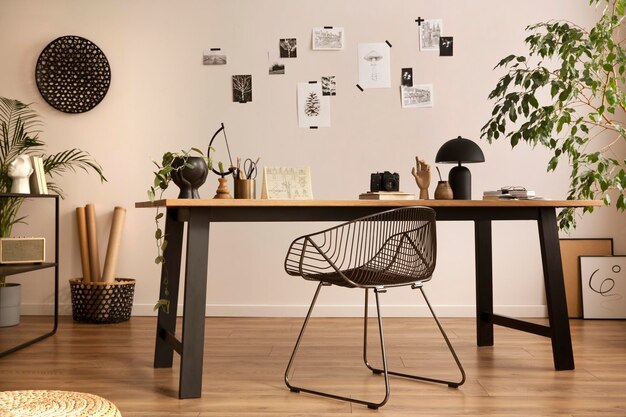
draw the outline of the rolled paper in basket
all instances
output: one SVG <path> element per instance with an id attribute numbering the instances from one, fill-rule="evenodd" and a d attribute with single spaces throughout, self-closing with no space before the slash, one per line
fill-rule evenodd
<path id="1" fill-rule="evenodd" d="M 92 204 L 87 204 L 85 209 L 87 226 L 88 246 L 90 270 L 91 274 L 91 279 L 96 282 L 101 281 L 100 263 L 96 224 L 96 219 L 95 206 Z"/>
<path id="2" fill-rule="evenodd" d="M 126 209 L 122 207 L 115 207 L 112 221 L 104 267 L 103 276 L 103 281 L 108 282 L 115 282 L 115 277 L 120 245 L 125 218 Z"/>
<path id="3" fill-rule="evenodd" d="M 76 207 L 76 213 L 77 223 L 79 243 L 80 255 L 81 259 L 82 273 L 84 283 L 91 283 L 91 276 L 89 260 L 87 230 L 85 212 L 85 207 Z"/>

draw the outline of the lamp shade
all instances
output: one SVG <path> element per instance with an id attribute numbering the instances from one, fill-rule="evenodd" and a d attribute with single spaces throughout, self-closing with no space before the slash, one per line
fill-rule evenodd
<path id="1" fill-rule="evenodd" d="M 484 162 L 485 160 L 483 152 L 477 144 L 471 140 L 458 136 L 457 138 L 449 140 L 442 145 L 436 155 L 435 162 L 438 163 L 471 163 Z"/>

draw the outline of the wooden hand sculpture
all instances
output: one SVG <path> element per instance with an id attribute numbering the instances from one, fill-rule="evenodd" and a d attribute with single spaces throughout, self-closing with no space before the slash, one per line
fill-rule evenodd
<path id="1" fill-rule="evenodd" d="M 415 179 L 419 189 L 420 189 L 419 199 L 429 199 L 428 189 L 431 181 L 430 165 L 428 165 L 424 160 L 420 160 L 416 155 L 416 167 L 413 167 L 411 172 Z"/>

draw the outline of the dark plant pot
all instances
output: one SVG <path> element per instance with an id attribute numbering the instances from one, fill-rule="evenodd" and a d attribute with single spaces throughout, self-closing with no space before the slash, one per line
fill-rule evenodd
<path id="1" fill-rule="evenodd" d="M 0 327 L 14 326 L 19 324 L 20 318 L 21 289 L 21 285 L 16 283 L 7 283 L 6 286 L 0 287 Z"/>
<path id="2" fill-rule="evenodd" d="M 208 167 L 204 157 L 192 156 L 186 159 L 187 164 L 190 165 L 181 169 L 172 170 L 171 176 L 174 183 L 180 188 L 179 199 L 199 199 L 200 197 L 198 189 L 206 180 L 208 173 Z M 184 162 L 184 158 L 175 158 L 172 163 L 173 168 L 177 168 L 183 166 Z"/>

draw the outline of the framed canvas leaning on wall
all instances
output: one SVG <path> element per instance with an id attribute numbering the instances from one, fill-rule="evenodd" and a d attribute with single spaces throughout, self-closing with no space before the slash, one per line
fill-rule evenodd
<path id="1" fill-rule="evenodd" d="M 626 319 L 626 256 L 621 256 L 580 256 L 580 263 L 583 311 L 583 318 L 588 319 Z"/>

